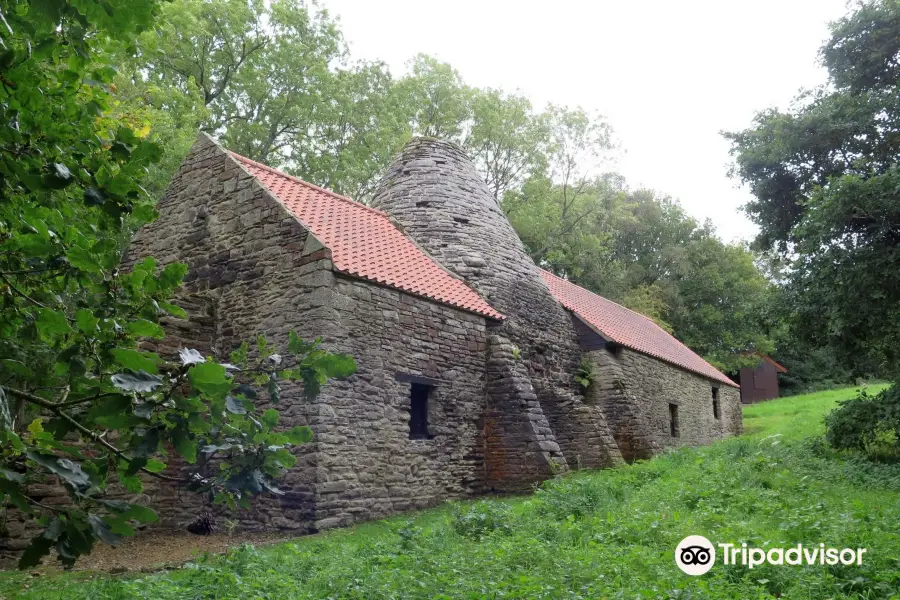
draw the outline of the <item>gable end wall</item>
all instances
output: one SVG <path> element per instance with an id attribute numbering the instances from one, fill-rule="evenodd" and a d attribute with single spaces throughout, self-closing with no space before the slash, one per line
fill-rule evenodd
<path id="1" fill-rule="evenodd" d="M 156 258 L 161 266 L 173 262 L 185 262 L 189 267 L 182 294 L 210 305 L 215 319 L 213 341 L 197 348 L 224 358 L 243 341 L 253 342 L 262 332 L 279 348 L 285 349 L 291 329 L 308 340 L 320 336 L 325 292 L 332 283 L 331 262 L 319 243 L 276 199 L 208 136 L 201 135 L 179 170 L 158 209 L 161 217 L 139 230 L 129 250 L 126 266 L 148 255 Z M 316 442 L 295 448 L 298 461 L 281 482 L 283 496 L 256 499 L 252 509 L 235 515 L 246 529 L 270 529 L 313 530 L 315 521 Z M 316 431 L 317 403 L 305 400 L 300 386 L 284 382 L 278 410 L 282 413 L 282 425 L 308 424 Z M 195 511 L 169 509 L 179 494 L 165 493 L 150 498 L 151 504 L 173 515 L 164 525 L 180 527 L 197 515 Z M 175 358 L 175 347 L 170 344 L 168 358 Z"/>

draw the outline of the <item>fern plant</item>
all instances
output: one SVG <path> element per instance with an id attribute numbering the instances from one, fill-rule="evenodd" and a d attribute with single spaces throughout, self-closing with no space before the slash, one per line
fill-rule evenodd
<path id="1" fill-rule="evenodd" d="M 595 369 L 594 364 L 588 357 L 582 357 L 575 378 L 577 382 L 585 392 L 590 388 L 594 381 L 595 375 Z"/>

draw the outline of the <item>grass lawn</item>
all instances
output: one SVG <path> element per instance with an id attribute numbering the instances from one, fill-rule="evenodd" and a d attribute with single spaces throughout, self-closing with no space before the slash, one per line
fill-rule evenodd
<path id="1" fill-rule="evenodd" d="M 830 451 L 821 442 L 822 418 L 840 400 L 854 395 L 853 388 L 788 398 L 745 408 L 746 435 L 702 448 L 669 452 L 648 462 L 602 471 L 584 472 L 546 483 L 531 497 L 450 504 L 432 510 L 258 549 L 246 546 L 225 556 L 200 559 L 180 569 L 148 575 L 111 576 L 76 573 L 35 577 L 17 573 L 0 573 L 0 597 L 41 599 L 212 598 L 267 599 L 320 598 L 499 598 L 628 598 L 733 599 L 781 598 L 818 600 L 836 598 L 900 599 L 900 465 L 875 464 Z M 862 566 L 724 566 L 720 560 L 704 577 L 685 576 L 674 563 L 674 546 L 688 534 L 704 535 L 711 540 L 767 548 L 803 545 L 868 548 Z"/>

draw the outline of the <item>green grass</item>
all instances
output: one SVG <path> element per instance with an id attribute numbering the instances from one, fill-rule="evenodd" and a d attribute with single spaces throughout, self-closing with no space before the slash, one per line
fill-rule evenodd
<path id="1" fill-rule="evenodd" d="M 781 598 L 817 600 L 829 598 L 900 598 L 900 466 L 876 464 L 828 450 L 821 442 L 822 416 L 855 391 L 848 389 L 783 399 L 746 408 L 747 435 L 702 448 L 673 451 L 646 462 L 615 469 L 580 473 L 546 483 L 533 496 L 448 505 L 432 510 L 258 549 L 246 546 L 226 556 L 197 561 L 177 570 L 149 575 L 117 577 L 74 573 L 32 579 L 14 572 L 0 575 L 0 596 L 41 599 L 198 598 L 281 599 L 304 598 L 542 598 L 551 599 L 584 598 Z M 688 534 L 702 534 L 712 540 L 762 547 L 825 543 L 837 547 L 864 547 L 869 549 L 862 566 L 766 566 L 753 569 L 718 564 L 703 577 L 684 576 L 674 563 L 674 546 Z"/>
<path id="2" fill-rule="evenodd" d="M 789 397 L 748 406 L 743 409 L 745 436 L 779 434 L 794 439 L 823 434 L 824 430 L 823 417 L 836 407 L 838 402 L 853 396 L 857 388 L 845 388 Z M 871 393 L 875 393 L 888 387 L 888 384 L 878 384 L 865 387 Z"/>

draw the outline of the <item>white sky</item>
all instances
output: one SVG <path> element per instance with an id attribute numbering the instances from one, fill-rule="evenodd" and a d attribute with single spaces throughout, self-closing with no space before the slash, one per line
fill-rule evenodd
<path id="1" fill-rule="evenodd" d="M 786 107 L 799 89 L 825 83 L 825 72 L 817 63 L 817 49 L 828 36 L 827 23 L 847 13 L 846 0 L 556 0 L 320 0 L 340 21 L 354 58 L 385 60 L 396 76 L 405 72 L 405 62 L 421 51 L 453 65 L 468 84 L 521 92 L 540 109 L 548 102 L 599 111 L 609 119 L 625 151 L 617 166 L 632 187 L 647 186 L 678 198 L 693 217 L 712 219 L 724 239 L 751 238 L 756 230 L 738 209 L 750 196 L 727 176 L 728 144 L 717 132 L 747 127 L 755 111 L 772 106 Z"/>

